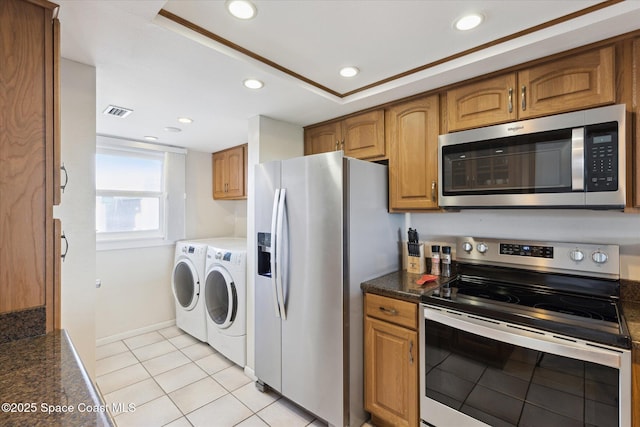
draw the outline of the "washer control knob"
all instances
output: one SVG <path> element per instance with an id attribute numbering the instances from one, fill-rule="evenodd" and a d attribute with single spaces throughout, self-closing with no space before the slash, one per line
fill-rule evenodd
<path id="1" fill-rule="evenodd" d="M 584 260 L 584 253 L 579 249 L 575 249 L 571 251 L 569 255 L 570 255 L 571 260 L 576 261 L 574 262 L 579 262 Z"/>
<path id="2" fill-rule="evenodd" d="M 479 253 L 483 254 L 487 252 L 488 248 L 488 246 L 484 243 L 480 243 L 477 245 L 477 249 Z"/>
<path id="3" fill-rule="evenodd" d="M 608 258 L 608 257 L 607 253 L 598 250 L 592 253 L 592 259 L 595 263 L 599 264 L 603 264 L 607 262 Z"/>
<path id="4" fill-rule="evenodd" d="M 215 257 L 215 259 L 219 260 L 222 259 L 222 252 L 218 251 L 220 252 L 216 252 Z"/>
<path id="5" fill-rule="evenodd" d="M 470 253 L 473 249 L 473 245 L 469 242 L 464 242 L 462 246 L 462 247 L 465 252 Z"/>

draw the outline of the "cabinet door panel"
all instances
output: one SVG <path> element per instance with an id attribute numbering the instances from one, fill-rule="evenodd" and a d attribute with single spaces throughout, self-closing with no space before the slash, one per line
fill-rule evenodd
<path id="1" fill-rule="evenodd" d="M 365 317 L 365 409 L 377 417 L 395 426 L 418 426 L 418 371 L 417 332 L 369 317 Z"/>
<path id="2" fill-rule="evenodd" d="M 240 146 L 227 152 L 227 177 L 228 179 L 226 197 L 235 198 L 244 196 L 245 180 L 244 166 L 245 162 L 245 153 L 244 146 Z"/>
<path id="3" fill-rule="evenodd" d="M 212 156 L 213 178 L 213 199 L 223 198 L 227 195 L 225 194 L 226 184 L 225 171 L 226 155 L 225 151 L 218 153 L 214 153 Z"/>
<path id="4" fill-rule="evenodd" d="M 392 154 L 389 160 L 390 184 L 390 206 L 391 210 L 433 209 L 438 207 L 437 202 L 437 142 L 439 131 L 439 109 L 438 96 L 434 95 L 425 98 L 394 106 L 388 109 L 386 114 L 387 124 L 387 136 L 389 140 Z"/>
<path id="5" fill-rule="evenodd" d="M 337 150 L 339 147 L 339 143 L 342 139 L 340 121 L 319 126 L 305 129 L 304 142 L 304 155 L 310 155 L 333 151 Z"/>
<path id="6" fill-rule="evenodd" d="M 342 123 L 342 135 L 344 143 L 343 148 L 346 156 L 362 159 L 381 159 L 386 157 L 384 129 L 384 110 L 374 111 L 345 119 Z"/>
<path id="7" fill-rule="evenodd" d="M 615 102 L 614 79 L 614 47 L 610 46 L 601 49 L 571 56 L 565 59 L 557 60 L 518 72 L 520 119 L 592 107 Z M 525 103 L 523 106 L 521 100 L 523 86 L 525 91 Z"/>
<path id="8" fill-rule="evenodd" d="M 447 107 L 448 131 L 454 131 L 498 123 L 516 120 L 517 108 L 517 95 L 515 74 L 511 73 L 452 89 L 447 92 Z"/>

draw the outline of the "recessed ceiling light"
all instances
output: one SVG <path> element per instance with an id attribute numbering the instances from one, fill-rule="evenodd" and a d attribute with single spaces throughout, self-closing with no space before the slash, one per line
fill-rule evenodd
<path id="1" fill-rule="evenodd" d="M 247 20 L 253 18 L 257 14 L 257 10 L 255 6 L 250 1 L 246 0 L 228 0 L 226 4 L 227 10 L 235 17 L 239 19 Z"/>
<path id="2" fill-rule="evenodd" d="M 185 117 L 178 117 L 178 122 L 186 124 L 190 124 L 194 122 L 193 121 L 191 118 Z"/>
<path id="3" fill-rule="evenodd" d="M 144 136 L 144 139 L 151 141 L 157 141 L 158 139 L 158 137 L 154 136 Z"/>
<path id="4" fill-rule="evenodd" d="M 181 132 L 181 129 L 176 127 L 166 127 L 165 126 L 164 131 L 169 132 L 175 132 L 173 133 Z"/>
<path id="5" fill-rule="evenodd" d="M 261 81 L 256 79 L 245 79 L 243 82 L 244 86 L 251 89 L 259 89 L 263 87 L 264 85 L 265 84 Z"/>
<path id="6" fill-rule="evenodd" d="M 459 30 L 464 31 L 470 30 L 477 27 L 483 20 L 483 16 L 479 14 L 470 14 L 462 17 L 455 22 L 455 28 Z"/>
<path id="7" fill-rule="evenodd" d="M 344 77 L 353 77 L 357 75 L 360 71 L 357 67 L 353 66 L 346 66 L 348 67 L 343 67 L 340 71 L 340 75 Z"/>

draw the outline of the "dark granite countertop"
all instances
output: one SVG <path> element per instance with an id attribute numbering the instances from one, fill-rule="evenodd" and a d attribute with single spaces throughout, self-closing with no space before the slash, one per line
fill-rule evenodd
<path id="1" fill-rule="evenodd" d="M 17 340 L 0 345 L 0 403 L 2 407 L 0 414 L 0 425 L 5 426 L 113 426 L 105 407 L 99 397 L 65 331 L 55 331 L 45 335 Z"/>
<path id="2" fill-rule="evenodd" d="M 420 302 L 421 295 L 432 290 L 454 278 L 452 277 L 441 277 L 434 281 L 425 283 L 424 285 L 417 285 L 415 281 L 422 277 L 422 274 L 408 273 L 405 269 L 366 281 L 361 284 L 361 290 L 368 293 L 373 293 L 412 302 Z"/>
<path id="3" fill-rule="evenodd" d="M 365 281 L 360 285 L 363 292 L 373 293 L 416 303 L 420 302 L 421 295 L 434 289 L 452 279 L 443 277 L 433 282 L 426 283 L 422 286 L 416 284 L 416 281 L 423 275 L 410 273 L 405 270 L 392 273 L 373 279 Z M 640 352 L 640 301 L 630 300 L 626 299 L 635 295 L 630 290 L 640 290 L 640 283 L 626 280 L 623 284 L 622 301 L 623 314 L 625 318 L 632 340 L 634 349 Z"/>

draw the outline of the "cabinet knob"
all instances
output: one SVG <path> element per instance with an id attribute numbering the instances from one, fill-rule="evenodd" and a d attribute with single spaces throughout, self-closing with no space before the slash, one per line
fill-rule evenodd
<path id="1" fill-rule="evenodd" d="M 397 310 L 393 309 L 389 309 L 385 307 L 381 306 L 380 305 L 379 310 L 385 313 L 393 316 L 398 314 Z"/>
<path id="2" fill-rule="evenodd" d="M 508 112 L 511 113 L 513 112 L 513 88 L 509 88 L 508 91 Z"/>
<path id="3" fill-rule="evenodd" d="M 65 179 L 63 184 L 60 185 L 61 190 L 64 194 L 64 192 L 69 180 L 69 177 L 68 172 L 64 164 L 62 164 L 62 166 L 60 168 L 62 172 L 64 172 Z"/>
<path id="4" fill-rule="evenodd" d="M 433 203 L 434 201 L 434 204 L 437 200 L 436 195 L 437 183 L 434 179 L 431 184 L 431 197 Z"/>
<path id="5" fill-rule="evenodd" d="M 63 231 L 60 237 L 62 241 L 63 239 L 65 244 L 65 249 L 63 253 L 60 256 L 63 262 L 64 262 L 68 253 L 69 247 L 69 243 L 64 231 Z"/>
<path id="6" fill-rule="evenodd" d="M 521 89 L 521 107 L 522 111 L 525 111 L 526 109 L 526 87 L 524 84 Z"/>

